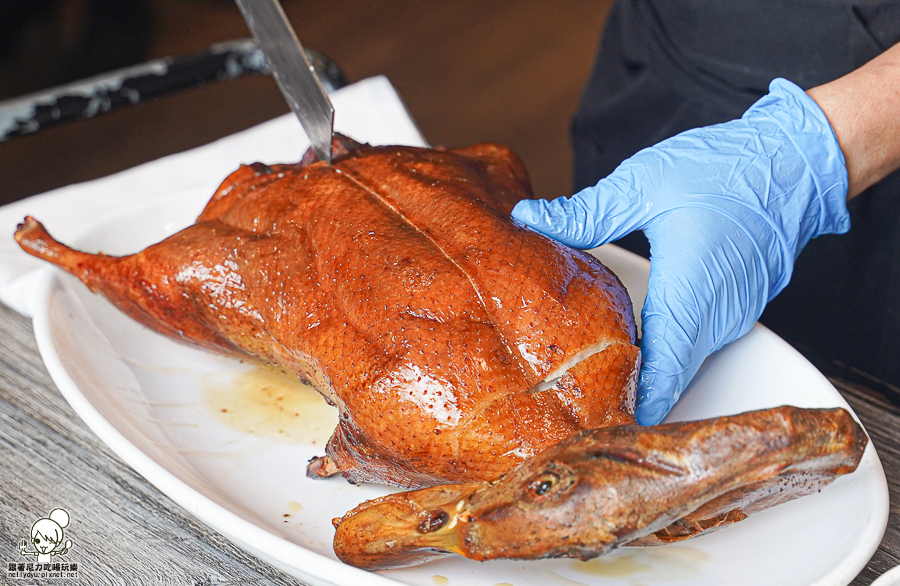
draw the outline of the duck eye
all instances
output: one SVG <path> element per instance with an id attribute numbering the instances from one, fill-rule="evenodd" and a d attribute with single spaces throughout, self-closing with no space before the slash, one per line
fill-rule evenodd
<path id="1" fill-rule="evenodd" d="M 535 498 L 546 495 L 553 490 L 559 480 L 559 476 L 553 473 L 545 472 L 537 477 L 529 483 L 528 488 L 529 495 Z"/>
<path id="2" fill-rule="evenodd" d="M 449 515 L 443 510 L 428 511 L 420 521 L 418 528 L 419 533 L 429 533 L 437 530 L 444 526 L 449 521 Z"/>

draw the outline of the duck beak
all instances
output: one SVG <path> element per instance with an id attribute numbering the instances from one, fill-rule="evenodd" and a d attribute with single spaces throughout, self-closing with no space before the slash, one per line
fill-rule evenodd
<path id="1" fill-rule="evenodd" d="M 339 558 L 346 563 L 369 570 L 392 568 L 418 564 L 451 554 L 467 555 L 464 538 L 472 523 L 472 517 L 467 508 L 468 497 L 486 483 L 472 483 L 459 485 L 446 485 L 390 495 L 365 503 L 333 522 L 336 528 L 334 548 Z"/>

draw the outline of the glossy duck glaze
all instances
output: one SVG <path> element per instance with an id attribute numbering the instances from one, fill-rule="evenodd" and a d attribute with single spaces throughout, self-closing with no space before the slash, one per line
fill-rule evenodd
<path id="1" fill-rule="evenodd" d="M 279 367 L 314 385 L 340 411 L 340 422 L 326 449 L 327 456 L 314 462 L 310 471 L 321 476 L 341 471 L 348 479 L 415 487 L 495 478 L 533 455 L 580 430 L 632 422 L 638 356 L 631 302 L 618 279 L 590 255 L 565 247 L 514 222 L 508 215 L 515 202 L 531 195 L 527 174 L 520 160 L 502 145 L 482 144 L 457 150 L 362 146 L 341 137 L 332 166 L 305 160 L 296 165 L 244 165 L 225 180 L 192 226 L 134 255 L 119 257 L 79 252 L 54 241 L 39 223 L 27 217 L 15 236 L 25 251 L 64 268 L 139 322 L 168 336 L 206 348 Z"/>

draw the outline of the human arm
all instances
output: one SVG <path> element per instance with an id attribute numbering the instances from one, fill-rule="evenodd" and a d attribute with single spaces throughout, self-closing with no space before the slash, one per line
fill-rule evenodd
<path id="1" fill-rule="evenodd" d="M 651 243 L 651 270 L 648 296 L 642 311 L 642 363 L 637 415 L 641 424 L 656 424 L 669 410 L 709 354 L 750 331 L 766 304 L 786 286 L 792 272 L 794 260 L 811 237 L 850 229 L 846 201 L 900 165 L 900 121 L 898 51 L 896 47 L 878 59 L 842 79 L 809 91 L 809 95 L 785 80 L 773 82 L 772 89 L 739 120 L 689 131 L 638 153 L 597 184 L 567 199 L 519 203 L 512 215 L 532 227 L 575 247 L 590 248 L 642 229 Z"/>
<path id="2" fill-rule="evenodd" d="M 811 89 L 807 92 L 823 110 L 835 133 L 845 158 L 849 181 L 848 200 L 853 198 L 900 167 L 900 43 L 860 68 L 834 81 Z"/>

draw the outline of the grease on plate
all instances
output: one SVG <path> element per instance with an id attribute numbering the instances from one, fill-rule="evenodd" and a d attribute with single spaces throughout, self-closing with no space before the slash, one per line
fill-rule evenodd
<path id="1" fill-rule="evenodd" d="M 201 382 L 205 403 L 217 420 L 237 431 L 288 443 L 305 444 L 325 444 L 338 423 L 337 410 L 327 404 L 320 394 L 311 386 L 279 372 L 263 368 L 255 368 L 244 372 L 205 377 Z"/>
<path id="2" fill-rule="evenodd" d="M 708 562 L 708 556 L 701 550 L 691 547 L 671 546 L 639 550 L 614 556 L 595 558 L 586 562 L 574 561 L 569 564 L 570 569 L 582 574 L 617 579 L 635 577 L 648 578 L 651 573 L 653 581 L 676 581 L 693 579 L 699 576 L 701 566 Z"/>
<path id="3" fill-rule="evenodd" d="M 551 571 L 550 574 L 555 577 L 555 582 L 564 586 L 589 586 L 583 582 L 572 580 L 556 572 Z"/>

